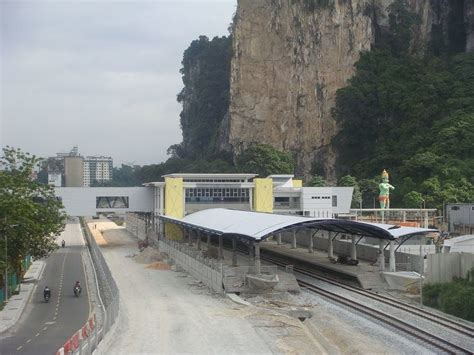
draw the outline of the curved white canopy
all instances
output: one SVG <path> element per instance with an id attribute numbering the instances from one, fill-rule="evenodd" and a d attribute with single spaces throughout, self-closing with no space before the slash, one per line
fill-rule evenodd
<path id="1" fill-rule="evenodd" d="M 404 236 L 425 234 L 439 231 L 435 229 L 431 229 L 408 227 L 386 224 L 378 224 L 338 219 L 311 218 L 298 216 L 255 212 L 216 208 L 199 211 L 186 216 L 182 219 L 165 216 L 157 217 L 164 221 L 213 234 L 230 237 L 235 236 L 256 241 L 260 241 L 276 233 L 294 229 L 313 229 L 352 234 L 380 239 L 393 240 Z"/>

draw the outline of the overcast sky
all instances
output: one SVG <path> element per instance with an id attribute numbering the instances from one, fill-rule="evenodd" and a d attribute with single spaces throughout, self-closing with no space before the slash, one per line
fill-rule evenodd
<path id="1" fill-rule="evenodd" d="M 161 162 L 167 159 L 166 150 L 170 145 L 181 142 L 182 138 L 179 123 L 180 104 L 175 100 L 182 87 L 180 70 L 183 51 L 200 35 L 211 37 L 227 35 L 237 0 L 140 1 L 82 0 L 30 1 L 0 0 L 1 26 L 0 142 L 2 146 L 9 145 L 43 157 L 54 156 L 56 152 L 68 151 L 77 145 L 82 155 L 98 155 L 113 156 L 115 166 L 123 163 L 148 164 Z"/>

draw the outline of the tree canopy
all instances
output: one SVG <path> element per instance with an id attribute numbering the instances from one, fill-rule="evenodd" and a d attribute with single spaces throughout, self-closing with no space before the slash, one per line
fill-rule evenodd
<path id="1" fill-rule="evenodd" d="M 268 145 L 260 144 L 255 144 L 250 146 L 241 154 L 237 156 L 236 161 L 237 171 L 242 172 L 256 173 L 261 177 L 266 177 L 272 174 L 293 174 L 294 172 L 295 164 L 294 159 L 291 154 L 279 151 Z"/>
<path id="2" fill-rule="evenodd" d="M 441 207 L 443 202 L 468 202 L 474 199 L 474 53 L 455 54 L 439 57 L 432 55 L 410 54 L 407 46 L 410 42 L 410 29 L 417 24 L 416 18 L 404 7 L 406 2 L 399 0 L 390 9 L 390 27 L 391 35 L 387 37 L 388 44 L 379 46 L 370 52 L 363 53 L 356 65 L 356 73 L 347 86 L 337 92 L 334 114 L 342 130 L 333 140 L 339 151 L 338 169 L 340 175 L 350 174 L 358 179 L 369 179 L 380 174 L 384 168 L 389 171 L 391 183 L 397 187 L 391 198 L 393 207 L 402 206 L 407 202 L 411 206 L 419 204 L 420 198 L 426 203 L 426 207 Z"/>
<path id="3" fill-rule="evenodd" d="M 195 158 L 206 159 L 219 152 L 218 141 L 221 123 L 228 111 L 229 102 L 231 48 L 231 37 L 214 37 L 211 41 L 205 36 L 200 36 L 198 40 L 194 40 L 184 52 L 181 71 L 184 87 L 177 97 L 178 102 L 183 103 L 183 109 L 180 115 L 180 120 L 183 136 L 183 143 L 169 147 L 182 158 Z"/>
<path id="4" fill-rule="evenodd" d="M 0 231 L 2 238 L 1 243 L 8 243 L 7 253 L 8 257 L 7 263 L 18 272 L 23 258 L 29 255 L 36 259 L 47 256 L 58 247 L 55 242 L 56 237 L 63 231 L 66 217 L 62 210 L 63 206 L 54 194 L 54 187 L 34 181 L 33 174 L 41 159 L 17 149 L 6 147 L 3 151 L 3 155 L 0 159 Z"/>

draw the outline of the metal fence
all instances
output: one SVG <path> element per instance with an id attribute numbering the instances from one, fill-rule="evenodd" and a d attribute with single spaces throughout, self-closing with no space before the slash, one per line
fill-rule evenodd
<path id="1" fill-rule="evenodd" d="M 441 253 L 428 255 L 427 261 L 426 282 L 431 283 L 450 282 L 455 278 L 465 278 L 468 276 L 468 272 L 474 272 L 474 254 L 471 253 L 455 252 L 453 253 Z"/>
<path id="2" fill-rule="evenodd" d="M 215 292 L 219 293 L 223 293 L 222 279 L 223 281 L 223 263 L 211 258 L 203 256 L 202 252 L 190 247 L 186 243 L 163 239 L 159 240 L 159 250 L 167 254 L 178 265 Z"/>
<path id="3" fill-rule="evenodd" d="M 113 325 L 118 315 L 119 307 L 119 290 L 103 256 L 100 250 L 90 232 L 88 227 L 83 218 L 80 221 L 83 233 L 86 239 L 88 248 L 92 259 L 96 282 L 99 290 L 99 297 L 104 307 L 104 317 L 100 325 L 96 323 L 95 311 L 89 320 L 71 337 L 66 342 L 58 351 L 56 355 L 69 354 L 91 354 L 98 344 Z"/>

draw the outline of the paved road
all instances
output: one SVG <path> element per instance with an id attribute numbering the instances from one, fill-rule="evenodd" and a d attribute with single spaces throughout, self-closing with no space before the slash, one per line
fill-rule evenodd
<path id="1" fill-rule="evenodd" d="M 79 224 L 76 222 L 67 224 L 66 229 L 58 240 L 65 239 L 67 248 L 61 248 L 46 259 L 46 266 L 28 305 L 18 324 L 16 325 L 0 338 L 0 354 L 53 354 L 63 345 L 65 341 L 87 321 L 90 311 L 89 293 L 87 289 L 83 263 L 81 255 L 85 248 Z M 82 295 L 76 299 L 73 293 L 73 286 L 76 280 L 80 280 L 82 287 Z M 43 289 L 47 285 L 52 289 L 52 296 L 49 303 L 45 303 L 43 299 Z"/>

